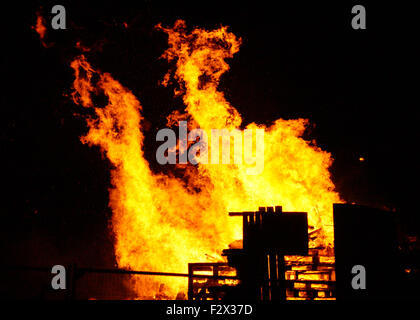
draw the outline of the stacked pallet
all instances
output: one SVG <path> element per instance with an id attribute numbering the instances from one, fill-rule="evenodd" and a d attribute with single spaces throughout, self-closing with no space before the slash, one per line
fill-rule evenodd
<path id="1" fill-rule="evenodd" d="M 285 256 L 285 262 L 286 296 L 287 300 L 308 300 L 335 299 L 335 261 L 334 256 L 324 256 L 324 250 L 320 249 L 309 249 L 309 256 Z"/>
<path id="2" fill-rule="evenodd" d="M 188 300 L 220 300 L 224 298 L 229 288 L 235 286 L 239 283 L 239 280 L 235 279 L 237 270 L 226 263 L 189 263 L 189 270 Z"/>

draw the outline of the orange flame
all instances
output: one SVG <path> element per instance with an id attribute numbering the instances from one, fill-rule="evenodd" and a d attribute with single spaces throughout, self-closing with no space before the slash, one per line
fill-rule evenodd
<path id="1" fill-rule="evenodd" d="M 41 14 L 39 11 L 37 12 L 36 13 L 37 16 L 36 25 L 31 27 L 39 34 L 39 36 L 42 44 L 46 49 L 48 46 L 45 41 L 46 31 L 47 33 L 46 23 L 45 19 Z"/>
<path id="2" fill-rule="evenodd" d="M 140 270 L 176 272 L 186 272 L 188 263 L 210 261 L 212 255 L 221 261 L 221 250 L 228 247 L 229 243 L 241 238 L 241 222 L 227 216 L 228 211 L 246 211 L 257 210 L 259 206 L 282 205 L 285 211 L 307 211 L 310 225 L 320 230 L 320 237 L 310 246 L 333 246 L 332 217 L 332 204 L 341 201 L 334 189 L 328 169 L 332 162 L 330 154 L 302 139 L 307 121 L 303 119 L 291 120 L 277 120 L 270 128 L 252 123 L 245 128 L 251 129 L 264 128 L 264 171 L 257 175 L 244 174 L 246 164 L 199 164 L 196 171 L 189 165 L 181 167 L 185 170 L 184 180 L 151 171 L 143 153 L 142 108 L 137 98 L 110 75 L 93 69 L 83 55 L 70 64 L 75 71 L 73 99 L 77 103 L 95 110 L 96 117 L 86 119 L 90 130 L 80 141 L 92 145 L 98 145 L 112 163 L 112 187 L 109 191 L 110 203 L 113 213 L 112 224 L 115 235 L 115 253 L 119 267 Z M 211 31 L 196 29 L 187 34 L 184 21 L 177 21 L 173 28 L 159 28 L 169 35 L 169 47 L 163 56 L 171 61 L 176 61 L 175 79 L 182 85 L 179 93 L 183 94 L 186 114 L 173 113 L 168 119 L 189 117 L 204 130 L 223 128 L 233 129 L 241 126 L 242 120 L 238 111 L 225 100 L 223 93 L 216 89 L 221 75 L 230 68 L 224 59 L 231 58 L 239 49 L 240 41 L 224 27 Z M 186 290 L 185 280 L 169 278 L 159 279 L 145 277 L 131 285 L 137 290 L 139 298 L 153 298 L 156 292 L 163 290 L 158 283 L 165 283 L 165 294 L 173 299 L 179 290 Z M 95 107 L 90 96 L 102 91 L 108 99 L 107 106 Z M 170 80 L 167 74 L 164 83 Z"/>

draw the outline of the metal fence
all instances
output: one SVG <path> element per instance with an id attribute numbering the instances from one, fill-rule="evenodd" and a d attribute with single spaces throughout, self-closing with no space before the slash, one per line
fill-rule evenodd
<path id="1" fill-rule="evenodd" d="M 135 271 L 119 269 L 103 269 L 79 267 L 75 265 L 65 265 L 66 273 L 66 290 L 54 290 L 51 284 L 52 278 L 56 275 L 51 273 L 51 268 L 45 267 L 13 266 L 6 267 L 2 266 L 0 270 L 0 298 L 5 299 L 25 299 L 58 300 L 72 299 L 79 300 L 120 300 L 143 299 L 150 300 L 175 298 L 166 296 L 164 285 L 166 277 L 177 277 L 181 281 L 185 281 L 184 287 L 188 289 L 188 284 L 196 278 L 203 279 L 235 279 L 231 276 L 209 275 L 198 275 L 183 273 L 151 272 L 145 271 Z M 157 284 L 161 281 L 161 286 L 158 285 L 153 295 L 142 295 L 135 291 L 136 284 L 148 281 Z M 180 292 L 175 299 L 187 299 L 186 293 Z"/>

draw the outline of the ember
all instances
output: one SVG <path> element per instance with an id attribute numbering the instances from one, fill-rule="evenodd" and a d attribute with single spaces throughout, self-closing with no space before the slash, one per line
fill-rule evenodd
<path id="1" fill-rule="evenodd" d="M 32 27 L 38 34 L 41 42 L 44 47 L 47 48 L 48 46 L 46 42 L 45 43 L 45 39 L 47 31 L 45 18 L 42 15 L 40 11 L 39 11 L 36 13 L 37 17 L 36 24 L 33 26 Z"/>

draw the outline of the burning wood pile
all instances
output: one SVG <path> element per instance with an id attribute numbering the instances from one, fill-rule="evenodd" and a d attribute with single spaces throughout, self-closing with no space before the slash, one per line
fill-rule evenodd
<path id="1" fill-rule="evenodd" d="M 316 248 L 308 249 L 308 233 L 312 238 L 316 237 L 316 232 L 308 232 L 307 213 L 299 212 L 282 212 L 282 207 L 277 207 L 260 207 L 258 212 L 231 212 L 230 216 L 243 216 L 243 240 L 239 247 L 237 242 L 230 246 L 230 249 L 223 250 L 223 255 L 227 257 L 228 263 L 199 263 L 189 264 L 189 299 L 194 300 L 244 299 L 263 300 L 295 300 L 334 299 L 334 285 L 335 279 L 333 250 L 322 248 Z M 230 274 L 236 274 L 239 282 L 225 277 Z M 211 276 L 212 278 L 199 278 L 200 275 L 205 276 Z"/>
<path id="2" fill-rule="evenodd" d="M 325 249 L 314 248 L 316 249 L 309 249 L 308 256 L 285 256 L 286 272 L 285 276 L 287 284 L 286 285 L 286 296 L 288 300 L 326 300 L 335 299 L 335 258 L 331 255 L 323 255 L 326 254 Z"/>

